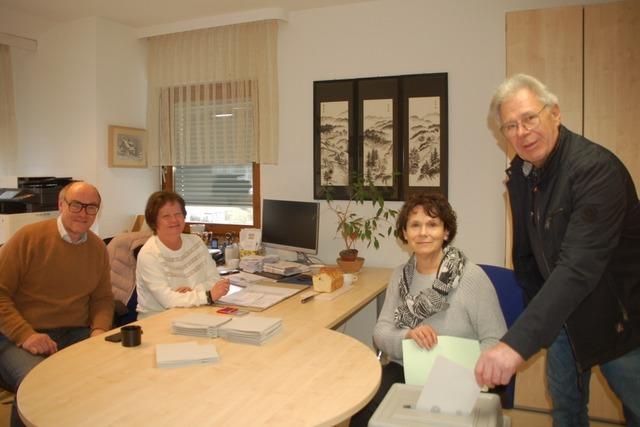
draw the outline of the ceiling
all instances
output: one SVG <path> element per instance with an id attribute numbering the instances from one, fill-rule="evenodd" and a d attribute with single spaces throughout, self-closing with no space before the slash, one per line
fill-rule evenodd
<path id="1" fill-rule="evenodd" d="M 288 12 L 359 2 L 367 0 L 0 0 L 0 6 L 5 8 L 54 21 L 65 21 L 94 16 L 102 17 L 135 28 L 140 28 L 212 16 L 238 13 L 257 9 L 278 8 Z"/>

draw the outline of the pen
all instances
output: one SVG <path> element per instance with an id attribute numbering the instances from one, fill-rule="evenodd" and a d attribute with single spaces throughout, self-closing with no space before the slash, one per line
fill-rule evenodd
<path id="1" fill-rule="evenodd" d="M 311 294 L 301 297 L 300 301 L 301 303 L 305 303 L 311 300 L 315 297 L 316 294 Z"/>

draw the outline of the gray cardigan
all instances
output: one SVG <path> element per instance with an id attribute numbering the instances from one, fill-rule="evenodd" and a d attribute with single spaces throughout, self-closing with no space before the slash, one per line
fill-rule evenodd
<path id="1" fill-rule="evenodd" d="M 448 296 L 449 308 L 434 315 L 424 320 L 422 324 L 428 324 L 440 335 L 454 336 L 479 340 L 481 351 L 496 344 L 505 333 L 507 329 L 494 287 L 482 269 L 475 264 L 467 262 L 459 284 Z M 394 312 L 399 303 L 399 282 L 404 265 L 394 270 L 387 288 L 384 304 L 374 330 L 374 343 L 393 361 L 402 365 L 402 341 L 410 329 L 396 327 L 394 320 Z M 435 275 L 423 275 L 415 271 L 413 282 L 410 285 L 410 293 L 415 296 L 423 289 L 431 286 Z"/>

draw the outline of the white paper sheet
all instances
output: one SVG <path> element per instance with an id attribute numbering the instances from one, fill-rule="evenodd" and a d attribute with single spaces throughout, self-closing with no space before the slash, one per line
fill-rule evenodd
<path id="1" fill-rule="evenodd" d="M 458 415 L 469 415 L 473 409 L 480 393 L 480 389 L 475 380 L 474 372 L 442 356 L 437 356 L 432 369 L 421 393 L 416 405 L 420 410 Z"/>

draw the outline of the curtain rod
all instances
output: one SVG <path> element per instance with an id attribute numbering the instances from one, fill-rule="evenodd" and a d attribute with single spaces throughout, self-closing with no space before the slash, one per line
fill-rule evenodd
<path id="1" fill-rule="evenodd" d="M 2 32 L 0 32 L 0 43 L 3 44 L 9 45 L 10 47 L 14 47 L 30 51 L 37 51 L 37 40 L 32 39 L 11 34 Z"/>

